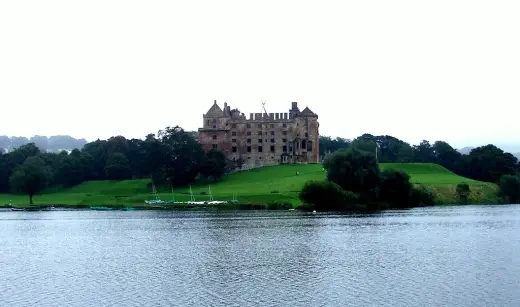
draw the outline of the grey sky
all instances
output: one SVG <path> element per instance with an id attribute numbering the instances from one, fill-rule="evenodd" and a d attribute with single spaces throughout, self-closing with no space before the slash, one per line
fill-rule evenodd
<path id="1" fill-rule="evenodd" d="M 90 140 L 118 135 L 141 137 L 169 125 L 179 125 L 189 130 L 196 130 L 202 122 L 202 116 L 216 99 L 222 105 L 224 101 L 246 113 L 261 111 L 261 101 L 265 99 L 268 112 L 287 112 L 291 101 L 297 101 L 302 109 L 306 106 L 320 115 L 321 134 L 352 138 L 364 133 L 392 135 L 412 143 L 422 140 L 445 140 L 458 147 L 492 142 L 498 144 L 519 143 L 518 115 L 520 96 L 520 1 L 260 1 L 49 1 L 0 1 L 0 100 L 2 108 L 0 134 L 28 136 L 66 134 Z"/>

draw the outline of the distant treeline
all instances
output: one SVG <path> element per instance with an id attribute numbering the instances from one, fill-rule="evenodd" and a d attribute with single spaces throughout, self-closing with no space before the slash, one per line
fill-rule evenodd
<path id="1" fill-rule="evenodd" d="M 67 135 L 59 135 L 47 137 L 48 136 L 41 136 L 37 135 L 29 138 L 25 137 L 19 137 L 15 136 L 9 137 L 4 135 L 0 135 L 0 152 L 8 152 L 13 150 L 21 146 L 26 144 L 33 143 L 43 152 L 57 152 L 63 150 L 70 151 L 74 149 L 81 149 L 88 142 L 84 139 L 77 139 Z"/>
<path id="2" fill-rule="evenodd" d="M 243 161 L 227 161 L 222 153 L 216 150 L 206 154 L 195 139 L 196 133 L 185 131 L 181 127 L 167 128 L 155 134 L 149 134 L 143 139 L 128 139 L 122 136 L 116 136 L 106 140 L 98 140 L 84 144 L 82 140 L 76 140 L 70 137 L 61 138 L 70 142 L 59 143 L 60 137 L 40 138 L 34 137 L 28 141 L 33 141 L 20 146 L 21 142 L 18 138 L 3 139 L 0 146 L 7 144 L 6 148 L 12 148 L 6 153 L 0 153 L 0 193 L 22 191 L 21 185 L 28 183 L 22 178 L 32 179 L 34 184 L 41 184 L 35 178 L 43 180 L 42 187 L 57 186 L 73 186 L 88 180 L 114 180 L 152 177 L 157 184 L 180 186 L 193 182 L 199 176 L 218 180 L 224 173 L 241 167 Z M 320 151 L 324 158 L 328 153 L 352 147 L 372 155 L 377 155 L 377 162 L 426 162 L 437 163 L 463 176 L 482 181 L 498 182 L 502 175 L 515 175 L 519 170 L 518 160 L 513 156 L 492 145 L 475 148 L 467 155 L 461 154 L 446 142 L 438 141 L 432 144 L 425 140 L 415 147 L 391 136 L 376 136 L 365 134 L 353 140 L 320 137 Z M 52 152 L 58 148 L 77 148 L 70 151 Z M 40 177 L 30 177 L 31 172 L 36 174 Z"/>
<path id="3" fill-rule="evenodd" d="M 398 162 L 407 163 L 437 163 L 462 176 L 481 181 L 492 182 L 498 182 L 502 175 L 513 175 L 519 172 L 520 166 L 516 157 L 491 144 L 472 149 L 467 155 L 460 153 L 446 142 L 442 141 L 437 141 L 432 144 L 428 141 L 424 140 L 418 145 L 411 145 L 403 141 L 391 136 L 376 136 L 369 134 L 365 134 L 353 140 L 338 138 L 334 139 L 324 136 L 320 137 L 320 153 L 324 158 L 328 154 L 336 151 L 340 149 L 346 149 L 352 147 L 371 154 L 375 156 L 377 153 L 377 161 L 381 163 L 394 163 Z"/>

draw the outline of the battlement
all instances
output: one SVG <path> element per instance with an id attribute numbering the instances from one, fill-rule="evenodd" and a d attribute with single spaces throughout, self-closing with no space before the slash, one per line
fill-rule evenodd
<path id="1" fill-rule="evenodd" d="M 291 108 L 288 112 L 266 113 L 268 112 L 258 113 L 250 113 L 248 118 L 242 113 L 237 109 L 232 109 L 225 101 L 223 110 L 219 107 L 216 100 L 214 100 L 214 104 L 203 117 L 206 118 L 225 118 L 238 119 L 244 121 L 289 121 L 295 119 L 293 118 L 304 116 L 316 117 L 318 116 L 314 113 L 307 107 L 302 111 L 300 112 L 296 102 L 291 102 Z"/>

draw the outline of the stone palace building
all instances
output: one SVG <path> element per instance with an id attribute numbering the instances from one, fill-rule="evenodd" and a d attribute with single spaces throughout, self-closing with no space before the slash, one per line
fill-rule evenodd
<path id="1" fill-rule="evenodd" d="M 225 103 L 223 109 L 215 102 L 203 117 L 203 127 L 199 129 L 198 141 L 206 151 L 215 148 L 224 152 L 229 160 L 236 161 L 242 159 L 244 168 L 251 168 L 271 165 L 293 163 L 319 163 L 319 130 L 318 115 L 314 113 L 307 107 L 300 111 L 296 102 L 292 102 L 291 108 L 288 113 L 250 113 L 248 118 L 237 109 L 233 109 Z"/>

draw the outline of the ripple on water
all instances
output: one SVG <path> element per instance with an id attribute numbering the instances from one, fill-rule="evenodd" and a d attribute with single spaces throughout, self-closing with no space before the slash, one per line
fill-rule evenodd
<path id="1" fill-rule="evenodd" d="M 0 306 L 298 306 L 454 306 L 520 306 L 520 236 L 520 206 L 484 207 L 472 206 L 389 211 L 371 215 L 312 215 L 295 212 L 88 212 L 0 212 L 0 288 Z"/>

